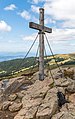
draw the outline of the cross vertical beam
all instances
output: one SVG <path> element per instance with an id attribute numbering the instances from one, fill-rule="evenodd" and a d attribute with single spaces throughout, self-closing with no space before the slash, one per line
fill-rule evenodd
<path id="1" fill-rule="evenodd" d="M 39 9 L 40 13 L 39 24 L 41 25 L 42 29 L 43 30 L 39 30 L 39 80 L 44 80 L 44 31 L 43 33 L 44 29 L 44 9 L 42 8 Z"/>
<path id="2" fill-rule="evenodd" d="M 44 80 L 44 32 L 51 33 L 52 33 L 52 29 L 45 26 L 44 25 L 44 9 L 42 8 L 39 9 L 40 14 L 39 19 L 39 24 L 32 22 L 29 23 L 29 27 L 34 29 L 39 30 L 39 80 L 42 80 L 40 81 Z"/>

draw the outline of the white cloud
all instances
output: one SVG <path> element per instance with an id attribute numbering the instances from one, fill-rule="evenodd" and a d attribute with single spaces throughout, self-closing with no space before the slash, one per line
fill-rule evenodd
<path id="1" fill-rule="evenodd" d="M 46 34 L 46 35 L 48 39 L 50 44 L 51 44 L 52 49 L 54 53 L 65 53 L 74 52 L 75 50 L 75 48 L 73 44 L 75 44 L 75 29 L 56 29 L 54 28 L 52 32 L 53 33 L 48 34 L 50 33 Z M 34 41 L 35 37 L 36 37 L 37 33 L 34 33 L 34 34 L 27 36 L 23 36 L 22 39 L 23 40 L 26 42 L 27 41 L 32 41 L 30 42 Z M 48 54 L 50 54 L 49 48 L 45 39 L 45 47 Z M 39 39 L 38 41 L 39 37 L 38 36 L 37 42 L 34 46 L 34 50 L 33 53 L 38 45 Z"/>
<path id="2" fill-rule="evenodd" d="M 44 0 L 32 0 L 32 3 L 37 4 L 40 2 L 46 1 Z"/>
<path id="3" fill-rule="evenodd" d="M 19 15 L 23 18 L 27 20 L 29 20 L 31 17 L 31 15 L 29 14 L 30 13 L 25 10 L 22 12 L 18 13 L 18 15 Z"/>
<path id="4" fill-rule="evenodd" d="M 37 17 L 33 16 L 32 17 L 32 21 L 34 21 L 34 22 L 39 24 L 39 19 Z"/>
<path id="5" fill-rule="evenodd" d="M 16 4 L 12 4 L 7 6 L 3 9 L 6 10 L 11 10 L 12 11 L 17 8 L 15 5 Z"/>
<path id="6" fill-rule="evenodd" d="M 3 40 L 3 36 L 0 36 L 0 40 Z"/>
<path id="7" fill-rule="evenodd" d="M 63 0 L 43 0 L 42 3 L 44 1 L 45 2 L 44 6 L 45 10 L 45 13 L 48 15 L 50 15 L 54 18 L 58 20 L 71 19 L 75 19 L 75 12 L 74 14 L 75 8 L 75 1 L 73 0 L 67 0 L 69 1 L 65 0 L 67 1 Z M 31 6 L 31 7 L 34 12 L 39 12 L 38 9 L 40 8 L 34 5 Z M 39 0 L 33 0 L 39 2 L 41 1 Z"/>
<path id="8" fill-rule="evenodd" d="M 40 0 L 33 0 L 33 3 L 37 4 L 39 1 Z"/>
<path id="9" fill-rule="evenodd" d="M 48 16 L 45 20 L 45 24 L 49 24 L 50 23 L 55 24 L 56 22 L 57 21 L 50 19 Z"/>
<path id="10" fill-rule="evenodd" d="M 36 5 L 31 5 L 31 10 L 34 12 L 39 13 L 39 7 L 34 6 Z"/>
<path id="11" fill-rule="evenodd" d="M 53 29 L 52 33 L 49 34 L 49 33 L 46 34 L 48 38 L 48 40 L 54 43 L 55 43 L 55 44 L 60 42 L 62 44 L 63 43 L 67 43 L 69 41 L 73 41 L 71 40 L 75 41 L 75 29 L 64 29 L 66 30 L 62 29 Z M 28 40 L 26 41 L 31 40 L 29 41 L 33 40 L 34 40 L 34 39 L 37 34 L 35 33 L 29 36 L 22 36 L 22 40 L 26 40 L 24 41 Z M 39 38 L 39 37 L 38 36 L 38 38 Z"/>
<path id="12" fill-rule="evenodd" d="M 4 31 L 7 32 L 11 31 L 11 26 L 10 26 L 4 21 L 0 21 L 0 31 Z"/>
<path id="13" fill-rule="evenodd" d="M 72 45 L 70 44 L 73 43 L 75 44 L 75 29 L 53 29 L 53 32 L 51 34 L 47 34 L 47 39 L 48 37 L 49 42 L 51 45 L 52 49 L 54 53 L 67 53 L 74 52 L 75 51 L 75 47 Z"/>
<path id="14" fill-rule="evenodd" d="M 75 12 L 74 14 L 75 8 L 75 1 L 73 0 L 65 0 L 67 1 L 63 0 L 42 0 L 44 1 L 40 0 L 33 0 L 34 2 L 35 3 L 33 6 L 32 4 L 31 9 L 34 13 L 38 13 L 39 15 L 39 7 L 36 5 L 35 4 L 39 4 L 39 3 L 43 2 L 43 7 L 45 10 L 45 24 L 51 24 L 51 26 L 55 27 L 53 28 L 53 32 L 51 34 L 47 34 L 49 41 L 54 46 L 52 46 L 56 53 L 57 50 L 61 51 L 62 49 L 64 53 L 67 52 L 71 52 L 75 50 L 75 48 L 71 46 L 74 46 L 75 42 Z M 72 45 L 71 43 L 72 43 L 73 43 Z"/>
<path id="15" fill-rule="evenodd" d="M 63 28 L 75 28 L 75 20 L 66 20 L 68 21 L 64 21 L 64 22 L 60 24 Z"/>
<path id="16" fill-rule="evenodd" d="M 45 2 L 44 7 L 46 11 L 46 14 L 50 15 L 54 18 L 58 20 L 64 20 L 75 19 L 75 15 L 74 10 L 75 12 L 75 1 L 73 0 L 65 0 L 67 1 L 63 0 L 54 0 L 52 1 L 50 0 L 50 2 L 48 1 L 49 2 Z"/>
<path id="17" fill-rule="evenodd" d="M 32 3 L 37 4 L 40 2 L 40 3 L 45 2 L 49 2 L 53 0 L 32 0 Z"/>
<path id="18" fill-rule="evenodd" d="M 44 1 L 43 5 L 43 7 L 45 10 L 45 17 L 47 14 L 48 18 L 50 18 L 45 21 L 47 23 L 45 24 L 50 23 L 50 20 L 49 19 L 53 19 L 55 21 L 56 19 L 56 21 L 60 21 L 64 20 L 64 24 L 61 25 L 62 27 L 67 28 L 65 27 L 70 28 L 75 28 L 75 11 L 74 13 L 75 9 L 75 0 L 65 0 L 67 1 L 63 0 L 43 0 L 43 1 L 39 0 L 33 0 L 34 2 L 34 3 L 38 4 L 39 2 L 43 2 Z M 32 5 L 31 8 L 33 12 L 39 13 L 39 7 L 35 5 Z M 59 22 L 58 23 L 58 25 L 60 25 Z"/>
<path id="19" fill-rule="evenodd" d="M 51 34 L 47 34 L 49 39 L 53 41 L 59 41 L 57 42 L 61 41 L 64 41 L 75 40 L 75 29 L 53 29 L 52 33 Z"/>
<path id="20" fill-rule="evenodd" d="M 35 33 L 31 34 L 33 35 L 27 36 L 22 36 L 22 40 L 26 41 L 26 40 L 28 41 L 31 40 L 29 41 L 34 40 L 34 38 L 38 35 Z"/>

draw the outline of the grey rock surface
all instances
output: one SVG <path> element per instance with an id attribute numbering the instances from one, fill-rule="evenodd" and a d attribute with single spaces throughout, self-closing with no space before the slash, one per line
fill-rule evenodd
<path id="1" fill-rule="evenodd" d="M 4 94 L 7 94 L 8 91 L 9 97 L 6 99 L 11 101 L 3 101 L 2 105 L 0 106 L 2 110 L 9 110 L 11 112 L 17 112 L 16 117 L 15 115 L 14 119 L 68 119 L 75 119 L 75 80 L 68 78 L 62 78 L 54 79 L 47 77 L 45 77 L 45 80 L 41 81 L 35 79 L 35 80 L 32 81 L 34 82 L 33 84 L 28 86 L 27 90 L 23 90 L 16 92 L 15 92 L 17 88 L 21 86 L 21 85 L 25 83 L 25 78 L 23 77 L 19 77 L 19 80 L 17 77 L 16 81 L 11 79 L 11 83 L 7 86 L 5 92 L 4 90 Z M 58 105 L 58 97 L 57 95 L 58 91 L 65 95 L 66 100 L 70 101 L 68 102 L 70 103 L 64 103 L 60 108 Z M 32 76 L 35 78 L 36 73 Z M 55 80 L 55 85 L 54 83 Z M 13 86 L 14 84 L 14 88 Z M 10 88 L 10 92 L 9 90 Z"/>
<path id="2" fill-rule="evenodd" d="M 9 109 L 12 113 L 13 112 L 19 111 L 22 107 L 22 103 L 13 103 L 10 107 L 9 105 Z"/>

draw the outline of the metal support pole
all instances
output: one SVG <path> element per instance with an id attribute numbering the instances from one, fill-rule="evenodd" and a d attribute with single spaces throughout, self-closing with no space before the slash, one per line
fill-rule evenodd
<path id="1" fill-rule="evenodd" d="M 42 30 L 39 30 L 39 80 L 44 80 L 44 9 L 42 8 L 39 9 L 40 13 L 40 17 L 39 21 L 42 28 Z"/>

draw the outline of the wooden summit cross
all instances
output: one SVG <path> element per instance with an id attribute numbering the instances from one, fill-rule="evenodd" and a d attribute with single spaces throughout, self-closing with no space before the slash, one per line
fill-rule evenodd
<path id="1" fill-rule="evenodd" d="M 39 9 L 40 14 L 39 19 L 39 24 L 33 23 L 35 22 L 30 22 L 29 25 L 29 27 L 34 29 L 39 30 L 39 80 L 44 80 L 44 32 L 51 33 L 52 33 L 52 29 L 44 26 L 44 9 L 42 8 Z"/>

